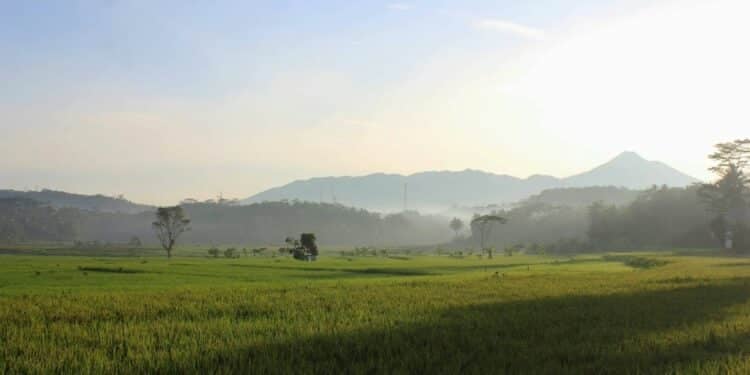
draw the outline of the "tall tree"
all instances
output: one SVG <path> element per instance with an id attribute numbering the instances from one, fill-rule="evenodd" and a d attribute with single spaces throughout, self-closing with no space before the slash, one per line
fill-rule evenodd
<path id="1" fill-rule="evenodd" d="M 463 229 L 464 225 L 464 222 L 460 219 L 456 217 L 455 217 L 450 221 L 449 225 L 451 230 L 452 229 L 455 233 L 455 238 L 458 238 L 459 231 Z"/>
<path id="2" fill-rule="evenodd" d="M 711 171 L 721 176 L 726 174 L 729 169 L 734 167 L 742 171 L 750 162 L 750 139 L 739 139 L 731 142 L 720 143 L 715 145 L 715 152 L 709 155 L 709 158 L 717 164 L 708 169 Z"/>
<path id="3" fill-rule="evenodd" d="M 473 228 L 477 228 L 480 234 L 480 243 L 482 251 L 486 251 L 488 254 L 488 258 L 492 259 L 492 248 L 485 248 L 485 242 L 489 235 L 494 224 L 503 224 L 507 222 L 506 218 L 496 215 L 489 214 L 491 215 L 476 215 L 473 219 L 471 223 Z"/>
<path id="4" fill-rule="evenodd" d="M 179 236 L 190 229 L 190 219 L 187 218 L 181 205 L 172 207 L 161 207 L 156 210 L 156 220 L 152 225 L 161 244 L 167 253 L 168 258 L 171 258 L 171 252 Z"/>
<path id="5" fill-rule="evenodd" d="M 715 182 L 703 185 L 699 191 L 699 195 L 716 217 L 711 223 L 711 227 L 716 237 L 727 247 L 730 243 L 733 248 L 747 247 L 746 241 L 736 241 L 747 237 L 745 232 L 748 213 L 748 204 L 750 188 L 750 179 L 745 175 L 744 170 L 750 162 L 750 139 L 741 139 L 730 142 L 722 143 L 715 145 L 716 150 L 708 157 L 716 164 L 709 169 L 719 177 Z M 735 241 L 727 241 L 734 237 Z"/>
<path id="6" fill-rule="evenodd" d="M 591 243 L 598 248 L 603 249 L 610 248 L 615 245 L 622 236 L 624 229 L 623 222 L 621 215 L 616 206 L 604 204 L 600 201 L 595 203 L 588 207 L 589 227 L 587 234 Z"/>

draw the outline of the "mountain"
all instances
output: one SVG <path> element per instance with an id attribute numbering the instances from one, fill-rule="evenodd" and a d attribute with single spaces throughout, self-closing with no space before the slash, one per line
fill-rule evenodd
<path id="1" fill-rule="evenodd" d="M 52 206 L 56 208 L 77 208 L 83 210 L 116 213 L 139 213 L 145 211 L 152 211 L 155 207 L 131 202 L 122 198 L 115 198 L 102 195 L 84 195 L 44 189 L 39 191 L 0 190 L 0 199 L 5 198 L 26 198 Z"/>
<path id="2" fill-rule="evenodd" d="M 290 200 L 337 202 L 350 206 L 387 212 L 400 211 L 404 208 L 435 212 L 456 205 L 477 205 L 493 202 L 514 201 L 528 196 L 530 192 L 535 192 L 559 185 L 558 181 L 552 177 L 544 176 L 521 179 L 506 175 L 499 175 L 473 170 L 466 170 L 457 172 L 441 171 L 419 173 L 407 176 L 391 174 L 376 174 L 359 177 L 327 177 L 298 181 L 262 192 L 243 201 L 245 204 L 265 201 Z"/>
<path id="3" fill-rule="evenodd" d="M 240 202 L 246 204 L 266 201 L 291 200 L 336 202 L 351 206 L 386 212 L 400 211 L 406 208 L 429 212 L 439 212 L 454 206 L 481 206 L 491 204 L 506 204 L 522 200 L 547 189 L 573 187 L 604 186 L 613 186 L 631 189 L 644 189 L 654 185 L 685 186 L 699 181 L 660 162 L 646 160 L 632 152 L 624 152 L 608 162 L 589 171 L 566 178 L 560 178 L 544 175 L 534 175 L 525 179 L 468 169 L 463 171 L 436 171 L 416 173 L 408 176 L 382 173 L 356 177 L 326 177 L 295 181 L 286 185 L 266 190 Z"/>
<path id="4" fill-rule="evenodd" d="M 665 185 L 675 187 L 686 186 L 699 181 L 659 161 L 650 161 L 646 160 L 634 152 L 624 152 L 608 162 L 589 171 L 565 178 L 565 186 L 574 187 L 601 186 L 609 185 L 634 189 L 641 189 L 656 185 Z"/>

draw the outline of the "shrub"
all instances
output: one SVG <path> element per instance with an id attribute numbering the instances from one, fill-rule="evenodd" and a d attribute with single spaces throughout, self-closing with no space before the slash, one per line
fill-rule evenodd
<path id="1" fill-rule="evenodd" d="M 288 249 L 295 259 L 302 260 L 316 260 L 318 253 L 318 248 L 316 244 L 316 238 L 314 233 L 302 233 L 299 241 L 289 237 L 284 241 L 294 248 Z"/>
<path id="2" fill-rule="evenodd" d="M 253 256 L 257 256 L 261 255 L 268 249 L 266 248 L 254 248 L 256 249 L 252 249 Z"/>

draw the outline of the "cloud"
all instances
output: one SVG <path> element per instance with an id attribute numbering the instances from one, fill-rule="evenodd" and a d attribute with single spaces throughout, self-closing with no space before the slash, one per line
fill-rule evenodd
<path id="1" fill-rule="evenodd" d="M 405 3 L 391 3 L 386 6 L 388 10 L 401 11 L 405 11 L 413 9 L 414 7 L 413 5 Z"/>
<path id="2" fill-rule="evenodd" d="M 525 38 L 538 40 L 544 39 L 545 33 L 543 30 L 508 21 L 496 19 L 481 19 L 473 21 L 472 26 L 476 29 L 511 33 Z"/>

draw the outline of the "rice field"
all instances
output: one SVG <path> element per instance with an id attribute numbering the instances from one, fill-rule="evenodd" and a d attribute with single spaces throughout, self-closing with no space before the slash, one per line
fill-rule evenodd
<path id="1" fill-rule="evenodd" d="M 0 255 L 0 373 L 74 373 L 78 374 L 125 373 L 212 373 L 375 374 L 425 373 L 434 374 L 513 373 L 583 374 L 588 373 L 750 373 L 750 259 L 701 253 L 644 253 L 595 255 L 564 258 L 525 255 L 487 259 L 432 256 L 357 257 L 327 256 L 316 262 L 299 262 L 287 258 L 245 257 L 239 259 L 175 258 Z"/>

